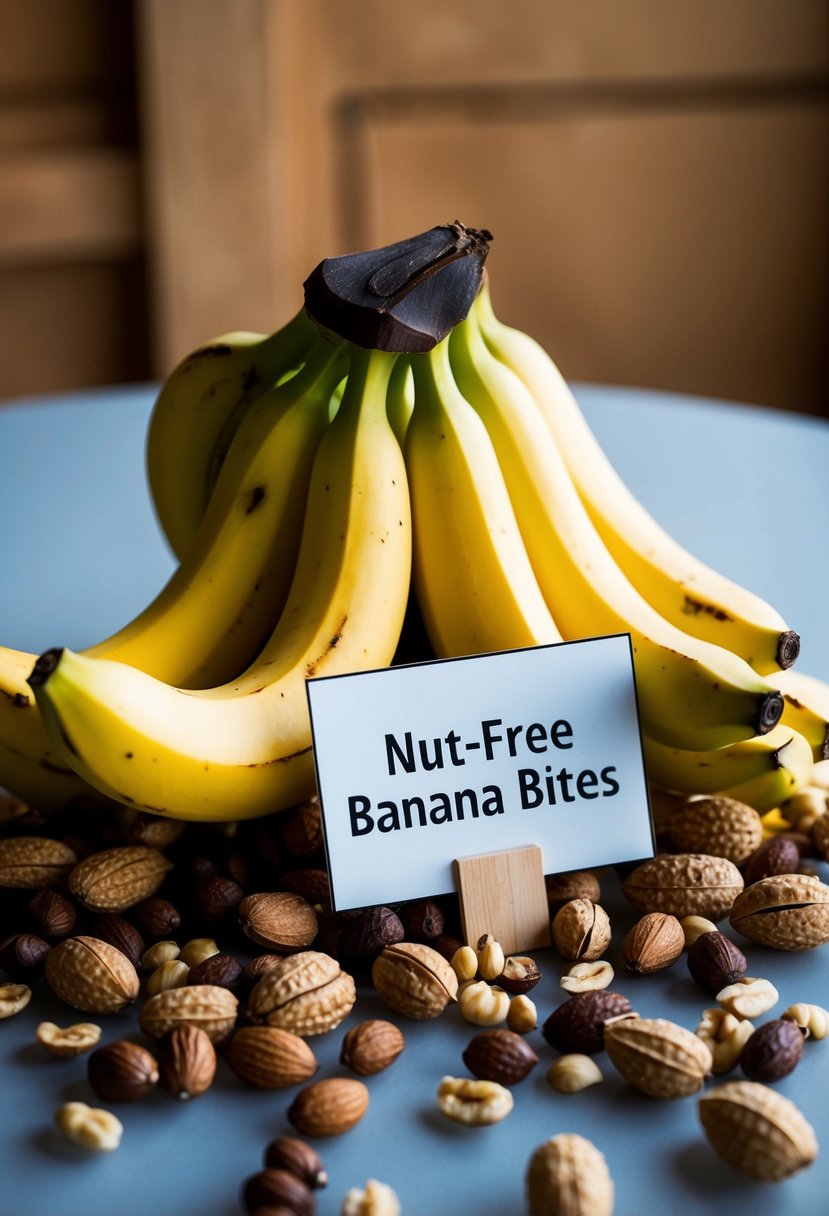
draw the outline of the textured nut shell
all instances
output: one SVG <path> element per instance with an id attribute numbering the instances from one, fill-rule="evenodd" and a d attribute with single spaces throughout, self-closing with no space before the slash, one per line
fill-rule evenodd
<path id="1" fill-rule="evenodd" d="M 740 1068 L 748 1079 L 760 1082 L 772 1082 L 790 1074 L 797 1066 L 802 1056 L 805 1037 L 798 1025 L 790 1019 L 773 1019 L 756 1028 L 743 1046 L 739 1059 Z"/>
<path id="2" fill-rule="evenodd" d="M 763 1084 L 749 1081 L 731 1081 L 716 1088 L 699 1098 L 698 1108 L 703 1129 L 712 1147 L 723 1160 L 746 1175 L 762 1181 L 779 1181 L 814 1162 L 818 1152 L 817 1141 L 813 1129 L 793 1102 Z"/>
<path id="3" fill-rule="evenodd" d="M 700 935 L 687 951 L 687 963 L 690 974 L 697 984 L 714 996 L 725 986 L 738 981 L 746 972 L 748 964 L 745 955 L 731 939 L 717 930 Z"/>
<path id="4" fill-rule="evenodd" d="M 614 1204 L 614 1186 L 603 1154 L 587 1139 L 577 1134 L 567 1133 L 555 1136 L 537 1148 L 530 1158 L 526 1173 L 526 1187 L 529 1216 L 612 1216 Z"/>
<path id="5" fill-rule="evenodd" d="M 630 1002 L 624 995 L 608 990 L 593 990 L 572 996 L 557 1007 L 548 1017 L 542 1027 L 542 1034 L 548 1044 L 560 1052 L 594 1054 L 604 1048 L 605 1023 L 610 1019 L 633 1014 Z"/>
<path id="6" fill-rule="evenodd" d="M 165 1035 L 159 1043 L 158 1054 L 159 1077 L 162 1088 L 173 1097 L 186 1100 L 200 1096 L 206 1092 L 212 1084 L 217 1070 L 217 1055 L 209 1036 L 201 1027 L 186 1022 L 176 1026 Z"/>
<path id="7" fill-rule="evenodd" d="M 0 888 L 29 888 L 34 889 L 52 887 L 61 881 L 78 861 L 75 852 L 62 842 L 45 837 L 29 836 L 20 836 L 0 839 Z"/>
<path id="8" fill-rule="evenodd" d="M 792 951 L 813 949 L 829 941 L 829 887 L 815 877 L 797 874 L 771 876 L 760 880 L 749 887 L 736 899 L 730 915 L 730 922 L 733 928 L 751 941 L 778 949 Z"/>
<path id="9" fill-rule="evenodd" d="M 639 975 L 649 975 L 667 968 L 674 964 L 682 954 L 685 946 L 685 935 L 679 920 L 669 913 L 654 912 L 643 915 L 630 929 L 623 940 L 622 950 L 628 972 Z"/>
<path id="10" fill-rule="evenodd" d="M 761 817 L 753 807 L 734 799 L 719 795 L 694 799 L 684 804 L 669 817 L 667 828 L 671 843 L 680 852 L 709 854 L 726 858 L 739 866 L 763 841 L 763 827 Z"/>
<path id="11" fill-rule="evenodd" d="M 238 908 L 239 922 L 246 936 L 261 946 L 278 951 L 303 950 L 310 946 L 317 935 L 319 927 L 318 917 L 312 905 L 301 895 L 286 891 L 251 894 L 242 899 Z"/>
<path id="12" fill-rule="evenodd" d="M 211 985 L 200 985 L 191 987 L 185 986 L 162 991 L 151 997 L 144 1004 L 139 1015 L 140 1029 L 151 1039 L 158 1040 L 179 1024 L 187 1022 L 202 1028 L 214 1044 L 222 1040 L 232 1031 L 238 1012 L 238 1001 L 235 995 L 225 988 Z"/>
<path id="13" fill-rule="evenodd" d="M 518 1083 L 526 1078 L 540 1059 L 532 1047 L 521 1035 L 503 1028 L 480 1032 L 470 1041 L 462 1055 L 463 1062 L 473 1075 L 481 1079 L 494 1081 L 507 1086 Z"/>
<path id="14" fill-rule="evenodd" d="M 385 948 L 372 965 L 372 980 L 379 995 L 389 1007 L 406 1016 L 418 1019 L 437 1017 L 448 1004 L 457 999 L 458 985 L 457 975 L 448 961 L 435 950 L 424 944 L 403 942 Z"/>
<path id="15" fill-rule="evenodd" d="M 109 913 L 119 913 L 153 895 L 161 885 L 172 864 L 163 854 L 156 849 L 141 845 L 134 845 L 102 850 L 83 859 L 70 872 L 68 882 L 70 892 L 90 910 Z"/>
<path id="16" fill-rule="evenodd" d="M 305 1040 L 292 1032 L 273 1026 L 244 1026 L 234 1033 L 224 1049 L 224 1056 L 231 1069 L 241 1078 L 253 1086 L 264 1089 L 278 1089 L 308 1081 L 317 1072 L 319 1065 L 314 1053 Z"/>
<path id="17" fill-rule="evenodd" d="M 592 960 L 601 957 L 610 942 L 611 934 L 609 918 L 601 906 L 585 898 L 577 898 L 566 903 L 560 908 L 553 919 L 551 928 L 554 946 L 567 961 Z"/>
<path id="18" fill-rule="evenodd" d="M 390 1066 L 404 1050 L 405 1040 L 401 1030 L 391 1022 L 381 1019 L 372 1019 L 360 1023 L 352 1027 L 345 1036 L 341 1048 L 340 1063 L 362 1076 L 374 1075 Z"/>
<path id="19" fill-rule="evenodd" d="M 643 863 L 627 876 L 622 885 L 623 893 L 632 907 L 644 912 L 659 911 L 668 912 L 679 918 L 692 915 L 702 915 L 716 922 L 727 914 L 735 899 L 743 889 L 743 878 L 734 863 L 726 859 L 707 854 L 661 854 Z"/>
<path id="20" fill-rule="evenodd" d="M 46 956 L 45 973 L 47 982 L 54 993 L 69 1005 L 86 1012 L 99 1013 L 117 1012 L 136 1000 L 139 994 L 140 983 L 137 971 L 128 958 L 113 946 L 97 938 L 81 935 L 65 939 L 52 948 Z"/>
<path id="21" fill-rule="evenodd" d="M 290 1123 L 303 1135 L 314 1137 L 322 1137 L 338 1135 L 350 1129 L 358 1123 L 368 1109 L 369 1093 L 366 1085 L 357 1079 L 333 1077 L 314 1082 L 299 1092 L 289 1107 L 287 1114 Z"/>
<path id="22" fill-rule="evenodd" d="M 341 969 L 338 962 L 330 956 L 318 951 L 304 951 L 282 959 L 257 982 L 249 997 L 248 1014 L 253 1021 L 267 1023 L 303 1036 L 323 1034 L 339 1025 L 352 1009 L 356 999 L 356 990 L 353 977 Z"/>
<path id="23" fill-rule="evenodd" d="M 666 1019 L 658 1018 L 647 1019 L 641 1018 L 622 1021 L 606 1027 L 604 1041 L 609 1058 L 621 1075 L 635 1088 L 651 1097 L 668 1099 L 687 1096 L 698 1091 L 712 1071 L 713 1063 L 710 1048 L 692 1032 Z"/>

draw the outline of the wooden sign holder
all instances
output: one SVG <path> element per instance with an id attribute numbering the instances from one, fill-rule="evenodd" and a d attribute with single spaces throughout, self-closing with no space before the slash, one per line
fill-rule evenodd
<path id="1" fill-rule="evenodd" d="M 456 859 L 454 863 L 464 941 L 474 947 L 484 934 L 492 933 L 507 955 L 547 947 L 551 942 L 551 926 L 540 846 L 533 846 Z"/>

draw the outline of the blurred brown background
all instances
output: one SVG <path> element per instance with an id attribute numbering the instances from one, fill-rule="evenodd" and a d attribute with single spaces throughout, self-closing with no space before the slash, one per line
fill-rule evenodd
<path id="1" fill-rule="evenodd" d="M 652 0 L 423 0 L 134 0 L 0 0 L 0 398 L 160 376 L 190 349 L 230 329 L 274 330 L 300 306 L 302 280 L 322 257 L 386 243 L 455 218 L 495 233 L 489 261 L 496 311 L 543 341 L 569 379 L 664 388 L 829 415 L 829 7 L 824 0 L 701 0 L 682 6 Z"/>

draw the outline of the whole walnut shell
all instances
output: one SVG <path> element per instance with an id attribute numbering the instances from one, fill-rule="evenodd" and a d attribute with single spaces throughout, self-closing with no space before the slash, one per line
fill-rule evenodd
<path id="1" fill-rule="evenodd" d="M 564 904 L 554 916 L 551 927 L 554 945 L 561 955 L 570 962 L 581 961 L 590 961 L 601 957 L 609 945 L 611 938 L 610 922 L 606 912 L 601 906 L 586 898 L 577 898 Z"/>
<path id="2" fill-rule="evenodd" d="M 402 942 L 385 948 L 373 963 L 372 980 L 379 995 L 390 1008 L 403 1015 L 418 1019 L 438 1017 L 448 1005 L 457 999 L 458 979 L 449 962 L 434 949 L 422 943 Z"/>
<path id="3" fill-rule="evenodd" d="M 351 1010 L 356 1000 L 356 989 L 353 977 L 342 969 L 336 959 L 320 951 L 305 951 L 282 958 L 255 984 L 248 999 L 248 1014 L 252 1021 L 279 1027 L 301 1036 L 322 1034 L 338 1026 Z"/>

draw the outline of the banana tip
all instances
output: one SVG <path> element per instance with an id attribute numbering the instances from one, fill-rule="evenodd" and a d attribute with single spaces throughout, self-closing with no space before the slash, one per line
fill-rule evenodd
<path id="1" fill-rule="evenodd" d="M 794 664 L 800 654 L 800 637 L 794 630 L 786 630 L 780 634 L 778 641 L 776 659 L 781 670 L 786 670 Z"/>
<path id="2" fill-rule="evenodd" d="M 49 677 L 57 667 L 63 652 L 63 648 L 51 648 L 39 655 L 27 682 L 33 687 L 45 684 Z"/>

